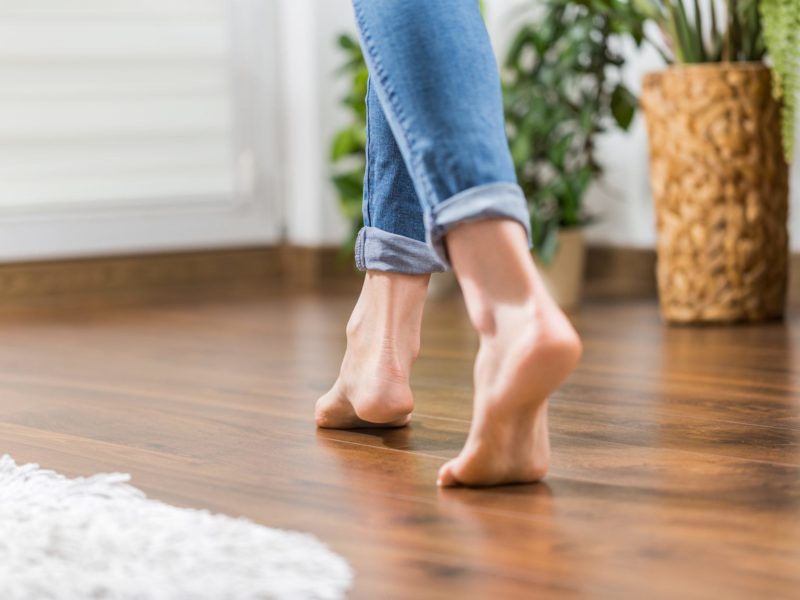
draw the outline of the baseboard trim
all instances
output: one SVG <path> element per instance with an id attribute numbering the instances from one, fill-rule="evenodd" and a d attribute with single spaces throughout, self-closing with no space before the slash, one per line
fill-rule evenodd
<path id="1" fill-rule="evenodd" d="M 352 261 L 340 260 L 335 248 L 307 248 L 292 246 L 273 246 L 215 250 L 67 259 L 4 264 L 0 265 L 0 306 L 44 304 L 57 300 L 89 296 L 157 297 L 162 294 L 171 296 L 181 291 L 194 292 L 219 288 L 227 289 L 254 286 L 310 286 L 327 274 L 345 278 L 354 271 Z"/>
<path id="2" fill-rule="evenodd" d="M 654 250 L 628 247 L 602 246 L 591 246 L 587 247 L 584 287 L 584 296 L 589 299 L 624 298 L 655 298 L 657 294 L 655 271 L 656 258 Z"/>
<path id="3" fill-rule="evenodd" d="M 334 280 L 350 287 L 361 279 L 354 267 L 352 259 L 341 255 L 336 247 L 303 247 L 284 245 L 279 246 L 55 260 L 0 265 L 0 306 L 40 304 L 67 297 L 104 296 L 157 297 L 187 290 L 193 292 L 260 286 L 300 288 L 312 288 L 324 281 L 327 286 Z M 657 297 L 655 274 L 655 251 L 651 249 L 605 246 L 590 246 L 587 251 L 584 296 L 590 300 Z M 789 303 L 800 306 L 800 254 L 792 254 L 790 262 Z"/>
<path id="4" fill-rule="evenodd" d="M 584 296 L 588 299 L 641 298 L 657 298 L 657 289 L 655 273 L 656 261 L 656 253 L 654 249 L 607 246 L 590 246 L 587 250 Z M 800 253 L 790 254 L 789 270 L 788 302 L 790 306 L 800 306 Z"/>

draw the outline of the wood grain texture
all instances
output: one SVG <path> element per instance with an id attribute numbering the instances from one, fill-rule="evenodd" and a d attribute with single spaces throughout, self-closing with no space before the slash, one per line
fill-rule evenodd
<path id="1" fill-rule="evenodd" d="M 73 476 L 105 471 L 126 471 L 151 496 L 178 504 L 246 516 L 266 525 L 314 532 L 353 563 L 357 572 L 353 599 L 673 598 L 797 598 L 800 590 L 800 319 L 794 314 L 786 322 L 728 328 L 664 328 L 653 301 L 591 304 L 573 317 L 585 340 L 585 359 L 552 401 L 553 469 L 545 484 L 478 490 L 434 488 L 436 469 L 462 446 L 470 419 L 471 365 L 476 343 L 458 299 L 430 303 L 426 310 L 422 353 L 412 377 L 418 406 L 412 427 L 390 431 L 316 431 L 311 420 L 314 400 L 334 380 L 344 343 L 343 328 L 356 291 L 346 287 L 301 292 L 261 290 L 209 300 L 35 311 L 0 317 L 0 449 L 21 462 L 35 462 Z"/>

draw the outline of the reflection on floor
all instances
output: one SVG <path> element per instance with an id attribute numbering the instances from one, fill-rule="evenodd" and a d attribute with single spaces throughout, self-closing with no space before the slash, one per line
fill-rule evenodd
<path id="1" fill-rule="evenodd" d="M 608 597 L 615 598 L 788 598 L 800 595 L 800 321 L 796 314 L 783 323 L 727 328 L 664 328 L 652 303 L 595 304 L 574 316 L 585 341 L 585 357 L 577 372 L 552 399 L 554 465 L 546 483 L 489 490 L 435 489 L 436 468 L 461 448 L 470 418 L 471 361 L 476 343 L 458 299 L 428 304 L 422 353 L 412 378 L 418 404 L 412 427 L 394 431 L 316 431 L 312 423 L 313 400 L 333 381 L 344 345 L 343 330 L 354 292 L 331 289 L 300 294 L 261 292 L 214 301 L 58 311 L 0 318 L 0 451 L 72 475 L 111 470 L 132 472 L 135 484 L 161 500 L 249 517 L 268 525 L 314 532 L 352 562 L 358 572 L 353 599 Z"/>

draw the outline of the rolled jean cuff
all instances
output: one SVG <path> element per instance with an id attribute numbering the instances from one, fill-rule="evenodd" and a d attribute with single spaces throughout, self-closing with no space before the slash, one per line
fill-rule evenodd
<path id="1" fill-rule="evenodd" d="M 360 230 L 356 239 L 355 250 L 356 264 L 359 270 L 372 270 L 413 274 L 421 274 L 445 271 L 445 266 L 438 260 L 436 255 L 429 245 L 424 242 L 411 238 L 379 229 L 375 227 L 367 226 Z"/>
<path id="2" fill-rule="evenodd" d="M 530 215 L 523 191 L 516 183 L 491 183 L 470 188 L 451 197 L 434 207 L 428 217 L 428 240 L 440 261 L 449 268 L 449 260 L 444 242 L 445 235 L 453 228 L 462 223 L 487 219 L 510 219 L 519 222 L 525 230 L 530 248 L 532 245 L 530 222 Z"/>

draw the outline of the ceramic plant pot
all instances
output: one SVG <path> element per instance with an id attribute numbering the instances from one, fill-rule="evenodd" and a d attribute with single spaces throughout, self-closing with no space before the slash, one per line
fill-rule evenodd
<path id="1" fill-rule="evenodd" d="M 585 260 L 585 241 L 583 228 L 579 227 L 561 229 L 559 232 L 557 252 L 551 264 L 544 264 L 534 255 L 535 261 L 548 289 L 555 300 L 562 308 L 569 309 L 577 307 L 581 302 Z"/>

